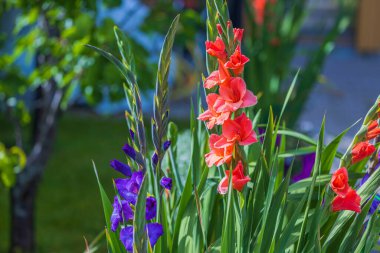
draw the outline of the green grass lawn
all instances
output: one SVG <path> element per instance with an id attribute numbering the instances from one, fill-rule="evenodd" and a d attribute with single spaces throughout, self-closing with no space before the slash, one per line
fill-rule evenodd
<path id="1" fill-rule="evenodd" d="M 85 246 L 83 236 L 90 242 L 104 227 L 105 223 L 97 185 L 91 162 L 92 159 L 96 164 L 103 184 L 110 196 L 113 194 L 112 178 L 119 176 L 109 166 L 109 161 L 114 158 L 123 159 L 121 148 L 129 134 L 124 119 L 102 118 L 93 116 L 69 114 L 60 120 L 57 138 L 52 155 L 39 188 L 36 210 L 37 252 L 61 253 L 70 252 L 83 252 Z M 0 252 L 6 252 L 9 244 L 9 212 L 8 193 L 0 187 Z M 8 128 L 0 123 L 1 129 L 0 140 L 8 139 L 12 136 Z M 104 248 L 98 252 L 105 252 Z M 105 238 L 102 244 L 105 245 Z"/>

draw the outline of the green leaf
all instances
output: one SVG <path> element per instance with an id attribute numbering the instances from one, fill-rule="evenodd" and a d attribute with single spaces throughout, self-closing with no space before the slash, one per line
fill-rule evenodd
<path id="1" fill-rule="evenodd" d="M 322 174 L 329 173 L 335 157 L 336 157 L 337 150 L 341 140 L 350 129 L 360 121 L 356 121 L 353 125 L 346 129 L 331 141 L 326 147 L 322 155 Z"/>
<path id="2" fill-rule="evenodd" d="M 90 45 L 85 45 L 85 46 L 94 50 L 103 56 L 116 66 L 120 72 L 126 79 L 130 85 L 134 85 L 135 82 L 133 81 L 134 79 L 133 73 L 130 72 L 122 62 L 110 53 L 103 50 L 94 46 Z"/>
<path id="3" fill-rule="evenodd" d="M 339 250 L 338 253 L 352 252 L 352 249 L 361 229 L 362 229 L 364 221 L 368 213 L 374 199 L 375 195 L 366 203 L 360 214 L 356 215 L 356 216 L 353 222 L 347 231 L 346 230 L 345 236 L 341 242 L 339 246 Z"/>
<path id="4" fill-rule="evenodd" d="M 273 194 L 276 180 L 276 177 L 278 169 L 278 165 L 277 163 L 278 159 L 278 155 L 276 154 L 272 164 L 271 167 L 271 172 L 270 174 L 268 188 L 266 192 L 266 196 L 264 204 L 263 220 L 262 224 L 263 224 L 259 234 L 254 248 L 254 252 L 267 252 L 268 249 L 263 248 L 266 246 L 270 246 L 270 244 L 272 237 L 269 236 L 267 237 L 264 236 L 268 226 L 267 222 L 275 222 L 272 220 L 268 220 L 268 218 L 272 218 L 268 215 L 270 214 L 270 209 L 273 200 L 276 200 L 276 198 L 273 198 Z M 290 174 L 288 174 L 287 180 L 291 179 L 290 178 Z M 278 205 L 281 203 L 274 203 Z M 281 199 L 277 199 L 278 202 Z"/>
<path id="5" fill-rule="evenodd" d="M 295 138 L 299 140 L 304 141 L 309 144 L 315 145 L 317 144 L 316 141 L 306 135 L 303 134 L 298 132 L 287 129 L 285 130 L 278 130 L 278 134 L 283 135 L 289 136 Z"/>
<path id="6" fill-rule="evenodd" d="M 131 43 L 129 40 L 121 30 L 116 26 L 114 26 L 114 33 L 116 38 L 119 51 L 122 58 L 125 66 L 134 73 L 135 73 L 135 64 L 134 57 L 132 52 Z"/>
<path id="7" fill-rule="evenodd" d="M 94 173 L 95 173 L 101 197 L 106 224 L 106 233 L 108 234 L 107 239 L 107 243 L 109 247 L 113 253 L 126 252 L 126 251 L 120 240 L 119 240 L 115 232 L 109 232 L 111 231 L 110 220 L 112 212 L 112 206 L 110 200 L 109 200 L 105 191 L 99 179 L 98 173 L 94 162 L 92 162 L 93 164 Z"/>
<path id="8" fill-rule="evenodd" d="M 214 0 L 206 0 L 207 20 L 206 22 L 207 26 L 207 40 L 209 41 L 214 41 L 217 35 L 216 23 L 217 19 L 217 14 L 216 9 L 214 5 Z M 217 62 L 215 58 L 207 54 L 206 55 L 206 62 L 207 70 L 208 74 L 209 74 L 217 68 Z"/>
<path id="9" fill-rule="evenodd" d="M 193 198 L 192 193 L 193 193 L 192 188 L 192 173 L 190 169 L 191 168 L 189 168 L 187 177 L 184 189 L 180 198 L 177 215 L 175 220 L 175 224 L 173 236 L 173 243 L 172 245 L 171 252 L 177 252 L 178 248 L 178 238 L 183 216 L 186 209 L 191 199 Z"/>
<path id="10" fill-rule="evenodd" d="M 229 177 L 229 182 L 227 200 L 227 204 L 224 218 L 223 225 L 221 244 L 221 253 L 227 253 L 234 252 L 235 248 L 235 239 L 234 241 L 235 236 L 234 215 L 234 210 L 233 205 L 234 197 L 232 183 L 232 177 Z M 230 169 L 230 175 L 232 175 L 232 166 Z"/>
<path id="11" fill-rule="evenodd" d="M 135 213 L 133 221 L 133 234 L 134 248 L 134 252 L 147 252 L 147 234 L 145 228 L 146 222 L 145 218 L 146 200 L 148 190 L 148 186 L 149 180 L 147 174 L 145 174 L 144 178 L 139 191 L 137 200 L 135 208 Z"/>
<path id="12" fill-rule="evenodd" d="M 285 252 L 285 250 L 291 237 L 292 233 L 298 232 L 295 228 L 296 223 L 300 216 L 307 199 L 307 195 L 303 194 L 302 198 L 297 204 L 297 206 L 292 215 L 289 221 L 284 228 L 279 241 L 276 247 L 275 253 L 276 252 Z"/>
<path id="13" fill-rule="evenodd" d="M 293 150 L 289 150 L 279 154 L 279 158 L 286 158 L 290 157 L 299 156 L 307 154 L 311 154 L 311 153 L 315 152 L 316 148 L 315 146 L 307 146 L 309 147 L 304 147 L 295 149 Z"/>
<path id="14" fill-rule="evenodd" d="M 261 252 L 269 252 L 271 245 L 274 246 L 279 238 L 282 227 L 282 222 L 284 218 L 284 212 L 290 178 L 291 178 L 292 166 L 287 172 L 286 177 L 282 181 L 279 187 L 273 196 L 271 206 L 268 215 L 271 221 L 267 223 L 264 228 L 265 230 L 264 235 L 265 241 L 264 239 L 261 248 Z"/>
<path id="15" fill-rule="evenodd" d="M 293 92 L 300 70 L 298 70 L 291 84 L 284 101 L 279 118 L 277 124 L 277 130 L 280 123 L 284 112 L 292 94 L 293 94 Z"/>
<path id="16" fill-rule="evenodd" d="M 311 209 L 311 202 L 313 194 L 315 184 L 318 174 L 320 174 L 321 159 L 322 151 L 323 153 L 324 132 L 325 122 L 325 118 L 323 118 L 319 135 L 319 139 L 317 145 L 316 157 L 312 173 L 312 181 L 307 193 L 305 194 L 308 194 L 308 201 L 307 201 L 305 213 L 300 232 L 297 247 L 296 252 L 301 252 L 304 246 L 304 241 L 306 232 L 306 228 L 310 207 Z"/>

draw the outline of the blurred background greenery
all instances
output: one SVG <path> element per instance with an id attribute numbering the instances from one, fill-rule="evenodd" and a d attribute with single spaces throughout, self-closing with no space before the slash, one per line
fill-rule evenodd
<path id="1" fill-rule="evenodd" d="M 184 130 L 188 124 L 190 97 L 194 95 L 194 88 L 201 82 L 201 73 L 206 74 L 204 43 L 206 39 L 205 18 L 205 0 L 123 0 L 75 1 L 53 0 L 6 0 L 0 4 L 0 141 L 8 151 L 15 146 L 21 148 L 29 160 L 24 167 L 20 151 L 7 166 L 7 176 L 12 178 L 11 170 L 18 173 L 13 189 L 9 189 L 11 180 L 0 180 L 0 252 L 6 252 L 12 243 L 13 253 L 18 248 L 26 252 L 34 249 L 38 252 L 77 252 L 85 249 L 84 236 L 91 242 L 105 225 L 91 160 L 95 161 L 107 192 L 112 192 L 112 178 L 117 176 L 109 167 L 109 161 L 114 158 L 123 159 L 121 148 L 129 133 L 123 117 L 123 111 L 127 109 L 122 88 L 122 79 L 113 65 L 82 45 L 91 44 L 116 54 L 117 46 L 114 40 L 113 26 L 117 25 L 123 30 L 133 46 L 144 111 L 150 112 L 157 61 L 163 38 L 171 21 L 177 13 L 181 13 L 180 25 L 176 37 L 169 82 L 171 86 L 172 119 Z M 355 15 L 358 8 L 353 1 L 337 0 L 332 1 L 300 0 L 234 0 L 229 2 L 231 18 L 234 26 L 246 28 L 243 52 L 252 60 L 247 65 L 245 76 L 249 88 L 255 91 L 265 114 L 270 105 L 278 112 L 289 84 L 297 69 L 301 68 L 299 82 L 286 115 L 288 125 L 302 127 L 304 113 L 310 96 L 317 93 L 317 100 L 325 96 L 318 83 L 323 83 L 327 90 L 331 91 L 331 83 L 324 74 L 324 63 L 337 44 L 352 50 L 344 53 L 343 61 L 359 62 L 361 55 L 352 52 Z M 363 74 L 358 77 L 363 83 L 355 88 L 376 96 L 380 91 L 379 86 L 368 84 L 368 75 Z M 379 58 L 372 54 L 369 65 L 358 66 L 376 77 L 375 70 L 380 64 Z M 330 64 L 329 69 L 340 76 L 345 76 L 344 70 Z M 334 104 L 340 100 L 331 99 L 330 94 L 337 93 L 334 87 L 327 97 Z M 337 79 L 339 91 L 348 89 Z M 363 110 L 354 113 L 360 116 L 368 109 L 364 103 Z M 0 173 L 6 170 L 0 159 Z M 29 215 L 17 217 L 21 211 L 26 211 Z M 314 118 L 319 123 L 323 112 Z M 33 237 L 34 226 L 36 233 Z"/>

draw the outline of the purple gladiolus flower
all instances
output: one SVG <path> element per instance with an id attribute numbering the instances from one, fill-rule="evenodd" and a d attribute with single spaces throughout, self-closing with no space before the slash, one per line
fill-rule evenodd
<path id="1" fill-rule="evenodd" d="M 146 215 L 145 213 L 146 220 L 150 220 L 156 217 L 156 209 L 157 211 L 156 203 L 156 199 L 153 197 L 148 197 L 146 200 Z"/>
<path id="2" fill-rule="evenodd" d="M 172 186 L 172 179 L 168 177 L 162 177 L 161 182 L 160 180 L 160 185 L 165 188 L 169 190 L 171 190 Z"/>
<path id="3" fill-rule="evenodd" d="M 120 204 L 117 197 L 115 196 L 113 204 L 113 211 L 110 219 L 111 225 L 111 229 L 114 233 L 116 231 L 119 224 L 122 221 L 121 208 Z"/>
<path id="4" fill-rule="evenodd" d="M 128 220 L 133 220 L 134 216 L 134 212 L 131 207 L 129 203 L 125 200 L 121 200 L 122 209 L 121 212 L 122 210 L 122 215 L 123 219 Z"/>
<path id="5" fill-rule="evenodd" d="M 134 206 L 137 200 L 137 193 L 129 191 L 128 184 L 130 180 L 131 179 L 115 179 L 115 185 L 118 192 L 121 197 L 127 201 L 127 202 L 133 204 Z"/>
<path id="6" fill-rule="evenodd" d="M 165 151 L 170 147 L 171 143 L 171 142 L 172 141 L 168 140 L 164 142 L 163 147 L 164 151 Z"/>
<path id="7" fill-rule="evenodd" d="M 116 170 L 117 171 L 123 174 L 128 177 L 131 177 L 132 173 L 130 166 L 119 161 L 115 159 L 110 162 L 110 166 Z"/>
<path id="8" fill-rule="evenodd" d="M 158 157 L 157 153 L 154 153 L 152 157 L 152 161 L 155 167 L 158 163 Z"/>
<path id="9" fill-rule="evenodd" d="M 127 179 L 115 179 L 115 185 L 117 190 L 122 198 L 126 200 L 127 202 L 132 204 L 135 205 L 137 200 L 137 195 L 141 186 L 144 175 L 142 171 L 136 171 L 138 172 L 133 172 L 131 178 Z"/>
<path id="10" fill-rule="evenodd" d="M 121 228 L 120 235 L 120 239 L 127 251 L 133 252 L 133 226 L 128 226 L 122 229 Z"/>
<path id="11" fill-rule="evenodd" d="M 154 246 L 157 242 L 159 238 L 163 233 L 163 228 L 161 224 L 157 223 L 151 223 L 146 225 L 146 229 L 148 233 L 148 235 L 149 241 L 153 249 Z M 133 251 L 133 226 L 127 226 L 120 231 L 120 239 L 122 242 L 127 251 Z"/>
<path id="12" fill-rule="evenodd" d="M 138 172 L 133 172 L 132 176 L 130 180 L 129 186 L 128 187 L 136 193 L 138 193 L 139 190 L 142 183 L 144 177 L 144 173 L 141 171 L 136 171 Z"/>
<path id="13" fill-rule="evenodd" d="M 136 156 L 136 151 L 133 147 L 128 144 L 125 144 L 122 149 L 127 156 L 128 156 L 134 160 L 135 160 Z"/>
<path id="14" fill-rule="evenodd" d="M 113 211 L 110 219 L 111 223 L 111 230 L 115 232 L 116 231 L 118 226 L 124 219 L 127 220 L 132 220 L 134 216 L 133 211 L 129 204 L 126 200 L 121 200 L 119 203 L 119 199 L 115 196 L 113 204 Z M 121 206 L 120 204 L 121 201 Z"/>
<path id="15" fill-rule="evenodd" d="M 147 228 L 149 240 L 152 247 L 153 248 L 157 241 L 158 241 L 159 237 L 163 235 L 163 228 L 161 224 L 157 223 L 150 223 L 146 225 L 146 230 Z"/>
<path id="16" fill-rule="evenodd" d="M 130 129 L 129 131 L 131 139 L 134 140 L 135 135 L 134 131 Z"/>
<path id="17" fill-rule="evenodd" d="M 310 153 L 312 154 L 307 154 L 302 157 L 302 168 L 301 172 L 293 176 L 292 180 L 293 182 L 297 182 L 310 176 L 312 170 L 315 162 L 315 153 Z"/>

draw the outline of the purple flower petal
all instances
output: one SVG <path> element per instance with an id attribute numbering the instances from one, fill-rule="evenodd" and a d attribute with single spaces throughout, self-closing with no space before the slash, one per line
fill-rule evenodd
<path id="1" fill-rule="evenodd" d="M 146 215 L 145 213 L 146 220 L 150 220 L 156 217 L 156 208 L 157 210 L 156 204 L 156 200 L 155 198 L 150 196 L 151 197 L 147 197 L 146 202 Z"/>
<path id="2" fill-rule="evenodd" d="M 151 223 L 146 225 L 146 230 L 147 228 L 149 240 L 152 247 L 153 248 L 156 243 L 161 235 L 163 235 L 163 228 L 161 224 L 157 223 Z"/>
<path id="3" fill-rule="evenodd" d="M 172 141 L 168 140 L 164 142 L 163 147 L 164 151 L 165 151 L 170 147 L 171 143 L 171 142 Z"/>
<path id="4" fill-rule="evenodd" d="M 128 144 L 125 144 L 122 149 L 127 156 L 128 156 L 134 160 L 135 160 L 136 156 L 136 151 L 133 147 Z"/>
<path id="5" fill-rule="evenodd" d="M 172 179 L 168 177 L 162 177 L 161 182 L 160 180 L 160 185 L 165 188 L 169 190 L 171 190 L 172 186 Z"/>
<path id="6" fill-rule="evenodd" d="M 128 177 L 131 177 L 132 173 L 130 166 L 119 161 L 115 159 L 110 162 L 110 166 L 116 170 L 117 171 L 123 174 Z"/>
<path id="7" fill-rule="evenodd" d="M 134 131 L 130 129 L 129 132 L 132 140 L 134 140 L 135 135 Z"/>
<path id="8" fill-rule="evenodd" d="M 133 226 L 128 226 L 122 229 L 121 228 L 120 235 L 120 239 L 127 251 L 133 252 Z"/>
<path id="9" fill-rule="evenodd" d="M 138 172 L 134 172 L 132 176 L 132 180 L 134 180 L 134 181 L 138 186 L 139 189 L 141 185 L 144 177 L 144 173 L 141 171 L 136 171 Z"/>
<path id="10" fill-rule="evenodd" d="M 366 173 L 361 180 L 359 186 L 361 186 L 367 181 L 370 176 L 368 173 Z"/>
<path id="11" fill-rule="evenodd" d="M 129 203 L 127 200 L 123 200 L 121 201 L 122 203 L 122 212 L 124 219 L 129 220 L 133 220 L 134 216 L 134 213 L 130 205 L 130 201 Z"/>
<path id="12" fill-rule="evenodd" d="M 138 187 L 131 183 L 131 179 L 115 179 L 115 185 L 118 192 L 121 197 L 127 201 L 127 202 L 132 204 L 135 205 L 137 198 L 138 189 L 137 188 L 137 193 L 133 191 L 130 190 L 134 188 L 132 186 Z"/>
<path id="13" fill-rule="evenodd" d="M 115 195 L 113 205 L 113 210 L 112 214 L 110 218 L 111 225 L 111 229 L 114 233 L 116 231 L 120 222 L 122 221 L 121 208 L 118 198 Z"/>
<path id="14" fill-rule="evenodd" d="M 155 167 L 158 163 L 158 157 L 157 153 L 154 153 L 152 157 L 152 161 Z"/>
<path id="15" fill-rule="evenodd" d="M 310 177 L 311 172 L 314 165 L 315 159 L 315 153 L 310 153 L 312 154 L 307 154 L 302 157 L 303 161 L 302 161 L 303 163 L 301 172 L 293 176 L 292 180 L 293 182 L 297 182 L 308 177 Z"/>

